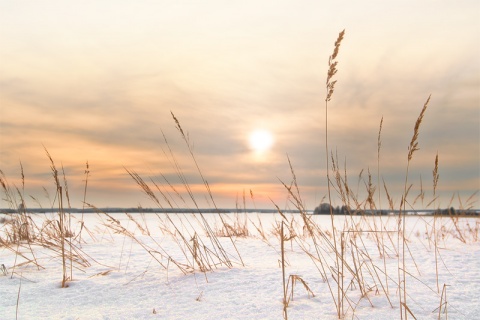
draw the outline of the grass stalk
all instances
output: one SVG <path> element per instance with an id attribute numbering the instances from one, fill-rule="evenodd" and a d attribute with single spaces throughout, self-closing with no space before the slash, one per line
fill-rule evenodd
<path id="1" fill-rule="evenodd" d="M 282 276 L 283 292 L 283 315 L 285 320 L 288 320 L 288 314 L 287 309 L 288 305 L 287 296 L 287 287 L 286 283 L 285 264 L 285 259 L 284 238 L 285 240 L 284 233 L 284 221 L 282 221 L 281 226 L 280 233 L 281 255 Z"/>
<path id="2" fill-rule="evenodd" d="M 380 186 L 380 163 L 381 139 L 381 134 L 383 126 L 383 122 L 384 118 L 383 119 L 383 115 L 380 121 L 378 136 L 377 141 L 377 187 Z M 385 278 L 385 284 L 387 296 L 388 296 L 389 292 L 387 272 L 386 265 L 386 256 L 385 251 L 384 236 L 381 232 L 381 245 L 383 250 L 382 253 L 384 270 Z M 378 206 L 382 211 L 381 192 L 381 188 L 379 187 L 378 194 Z M 384 230 L 385 228 L 383 224 L 383 219 L 381 214 L 379 215 L 381 230 Z"/>
<path id="3" fill-rule="evenodd" d="M 69 279 L 72 280 L 73 278 L 73 268 L 72 249 L 71 240 L 73 237 L 73 233 L 71 225 L 71 206 L 69 193 L 67 181 L 63 165 L 62 166 L 62 170 L 64 181 L 65 190 L 65 194 L 67 201 L 69 210 L 68 217 L 68 228 L 67 230 L 65 226 L 65 232 L 64 236 L 68 237 L 70 239 L 69 244 L 69 250 L 70 270 L 70 275 Z M 66 216 L 64 213 L 64 220 Z"/>
<path id="4" fill-rule="evenodd" d="M 398 283 L 399 287 L 399 293 L 400 311 L 401 319 L 407 320 L 410 311 L 407 305 L 406 279 L 405 250 L 407 246 L 405 234 L 406 208 L 408 190 L 407 189 L 410 164 L 415 151 L 419 150 L 418 145 L 418 139 L 420 126 L 431 97 L 430 95 L 424 104 L 419 116 L 416 121 L 414 128 L 414 132 L 409 147 L 404 187 L 404 192 L 402 198 L 400 209 L 398 228 L 399 226 L 398 235 L 398 246 L 401 239 L 402 247 L 402 255 L 401 259 L 402 263 L 402 268 L 400 268 L 400 258 L 399 263 L 398 271 L 399 279 Z"/>
<path id="5" fill-rule="evenodd" d="M 85 176 L 85 181 L 83 194 L 82 209 L 80 225 L 79 238 L 79 242 L 83 241 L 82 240 L 82 233 L 84 226 L 84 213 L 86 202 L 87 188 L 89 175 L 90 173 L 89 168 L 89 164 L 87 160 L 86 165 L 86 167 L 84 172 Z"/>
<path id="6" fill-rule="evenodd" d="M 218 209 L 209 185 L 204 177 L 202 172 L 195 157 L 189 140 L 181 126 L 179 121 L 171 111 L 172 117 L 176 124 L 177 129 L 180 133 L 185 143 L 197 170 L 206 189 L 207 193 L 215 208 L 218 212 Z M 230 259 L 226 255 L 226 253 L 221 244 L 219 243 L 217 238 L 214 236 L 210 238 L 216 242 L 214 248 L 220 248 L 220 253 L 224 256 L 226 264 L 230 264 Z M 236 252 L 242 266 L 245 266 L 244 262 L 232 237 L 229 238 Z M 194 198 L 190 188 L 186 182 L 185 186 L 196 208 L 199 209 L 196 201 Z M 202 213 L 199 211 L 200 216 L 204 223 L 205 227 L 209 230 L 209 234 L 212 236 L 212 232 Z M 221 213 L 217 213 L 224 226 L 225 222 Z M 183 175 L 183 181 L 187 181 Z"/>
<path id="7" fill-rule="evenodd" d="M 19 307 L 20 296 L 22 281 L 22 277 L 20 277 L 19 287 L 17 295 L 16 306 L 15 319 L 18 319 L 18 315 Z"/>
<path id="8" fill-rule="evenodd" d="M 336 58 L 338 54 L 341 43 L 344 37 L 345 29 L 339 33 L 339 34 L 334 46 L 334 51 L 330 57 L 328 62 L 329 68 L 327 75 L 326 84 L 325 113 L 325 140 L 326 162 L 326 172 L 328 195 L 328 199 L 330 206 L 330 212 L 332 229 L 334 248 L 336 255 L 336 264 L 337 268 L 340 268 L 339 263 L 337 244 L 335 232 L 334 217 L 333 212 L 331 192 L 329 160 L 328 133 L 328 103 L 331 99 L 334 92 L 334 88 L 337 81 L 332 79 L 337 72 L 337 67 L 338 62 Z M 338 318 L 342 318 L 341 309 L 342 311 L 341 301 L 343 301 L 342 296 L 342 292 L 340 286 L 340 274 L 338 271 L 336 280 L 337 284 L 337 314 Z"/>
<path id="9" fill-rule="evenodd" d="M 435 202 L 436 202 L 436 191 L 438 183 L 439 178 L 438 169 L 438 152 L 437 152 L 435 160 L 435 164 L 433 172 L 433 190 L 434 204 L 433 225 L 434 242 L 435 262 L 436 282 L 437 290 L 438 294 L 440 291 L 439 286 L 439 282 L 438 275 L 439 277 L 438 268 L 438 255 L 437 232 L 436 222 L 437 220 L 437 210 Z"/>
<path id="10" fill-rule="evenodd" d="M 445 319 L 448 320 L 447 297 L 447 286 L 448 285 L 444 284 L 442 290 L 439 308 L 438 319 L 439 320 L 441 319 L 442 309 L 443 307 L 443 311 L 445 314 Z"/>
<path id="11" fill-rule="evenodd" d="M 67 277 L 66 257 L 65 248 L 65 214 L 63 208 L 63 200 L 62 187 L 58 185 L 59 213 L 58 211 L 59 217 L 59 233 L 61 245 L 62 270 L 63 270 L 62 274 L 62 278 L 61 287 L 64 288 L 66 287 Z"/>

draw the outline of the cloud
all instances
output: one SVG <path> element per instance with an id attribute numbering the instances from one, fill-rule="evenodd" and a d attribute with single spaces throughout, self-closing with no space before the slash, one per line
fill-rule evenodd
<path id="1" fill-rule="evenodd" d="M 311 3 L 265 2 L 262 10 L 255 1 L 233 5 L 209 1 L 203 5 L 161 4 L 159 10 L 143 4 L 110 3 L 28 8 L 12 4 L 2 16 L 2 59 L 10 63 L 3 65 L 0 77 L 1 121 L 1 167 L 8 172 L 18 172 L 18 159 L 22 160 L 32 175 L 39 178 L 48 168 L 42 144 L 59 160 L 63 162 L 80 190 L 84 163 L 88 159 L 95 170 L 95 192 L 104 193 L 104 204 L 115 199 L 114 192 L 126 203 L 138 202 L 127 193 L 136 187 L 124 170 L 124 166 L 155 177 L 160 173 L 179 184 L 163 138 L 164 133 L 188 181 L 200 189 L 201 181 L 184 142 L 176 130 L 170 112 L 174 112 L 186 133 L 199 165 L 207 180 L 225 197 L 237 189 L 262 187 L 258 192 L 266 195 L 266 188 L 279 195 L 278 179 L 289 181 L 291 177 L 287 154 L 304 189 L 306 202 L 315 204 L 326 187 L 325 120 L 324 86 L 328 58 L 338 32 L 345 27 L 348 32 L 340 50 L 336 90 L 328 108 L 329 147 L 354 180 L 362 169 L 376 172 L 379 122 L 383 115 L 381 162 L 382 174 L 395 190 L 401 190 L 405 172 L 405 160 L 415 121 L 428 95 L 433 96 L 421 127 L 419 141 L 421 150 L 415 155 L 412 171 L 413 180 L 423 172 L 430 173 L 434 157 L 438 151 L 446 184 L 458 186 L 458 190 L 468 192 L 475 188 L 471 176 L 478 177 L 479 146 L 479 48 L 471 39 L 478 39 L 475 11 L 477 3 L 448 4 L 420 5 L 408 2 L 393 6 L 379 1 L 369 8 L 353 3 L 344 8 L 342 3 L 331 6 Z M 258 128 L 269 129 L 275 135 L 275 144 L 267 158 L 259 159 L 252 156 L 247 144 L 249 132 Z"/>

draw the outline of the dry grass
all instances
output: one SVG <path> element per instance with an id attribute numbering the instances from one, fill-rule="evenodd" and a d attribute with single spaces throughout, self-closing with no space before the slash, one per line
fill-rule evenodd
<path id="1" fill-rule="evenodd" d="M 19 302 L 20 300 L 21 284 L 22 284 L 21 280 L 22 280 L 20 277 L 19 287 L 17 295 L 16 307 L 16 311 L 15 316 L 16 314 L 16 319 L 18 319 Z"/>
<path id="2" fill-rule="evenodd" d="M 442 290 L 440 301 L 440 304 L 438 308 L 438 318 L 439 320 L 442 319 L 442 310 L 444 315 L 445 313 L 445 319 L 448 319 L 448 313 L 447 290 L 447 286 L 448 285 L 444 284 Z"/>
<path id="3" fill-rule="evenodd" d="M 378 192 L 378 202 L 381 208 L 381 193 L 374 184 L 370 169 L 366 180 L 362 177 L 363 169 L 360 173 L 356 192 L 349 186 L 346 167 L 342 175 L 337 157 L 328 149 L 328 103 L 332 98 L 336 82 L 333 78 L 337 72 L 337 57 L 340 45 L 344 37 L 343 30 L 335 41 L 334 52 L 329 58 L 326 84 L 325 113 L 325 142 L 326 146 L 328 201 L 330 205 L 331 230 L 322 231 L 305 212 L 292 164 L 288 158 L 293 180 L 290 184 L 282 182 L 292 203 L 301 213 L 303 220 L 303 230 L 307 231 L 308 238 L 314 246 L 307 245 L 305 237 L 292 237 L 315 264 L 322 278 L 328 285 L 337 313 L 338 318 L 342 318 L 350 311 L 354 313 L 359 301 L 353 301 L 347 291 L 357 288 L 361 294 L 361 299 L 366 299 L 373 305 L 369 298 L 371 292 L 382 293 L 393 309 L 393 304 L 390 298 L 389 282 L 393 282 L 397 287 L 400 315 L 403 320 L 415 316 L 407 303 L 407 277 L 416 278 L 407 268 L 407 259 L 419 270 L 408 244 L 409 240 L 405 232 L 406 208 L 411 187 L 408 183 L 409 170 L 414 153 L 419 149 L 418 138 L 422 121 L 430 101 L 430 96 L 425 102 L 414 127 L 414 132 L 408 150 L 404 193 L 400 202 L 400 211 L 397 230 L 388 230 L 382 216 L 372 221 L 362 214 L 367 210 L 375 214 L 377 207 L 375 200 L 375 192 Z M 286 259 L 283 245 L 286 240 L 283 230 L 288 228 L 288 235 L 296 235 L 293 220 L 289 221 L 277 206 L 282 221 L 274 228 L 281 239 L 282 249 L 281 254 L 284 296 L 284 316 L 287 317 L 286 309 L 288 305 L 286 289 L 285 263 Z M 334 221 L 331 190 L 334 189 L 346 210 L 346 215 L 351 219 L 346 219 L 342 230 L 336 228 Z M 443 224 L 440 229 L 444 228 L 443 236 L 452 235 L 466 243 L 465 231 L 469 229 L 473 239 L 477 239 L 475 228 L 467 228 L 460 226 L 458 216 L 451 216 L 452 227 L 448 231 Z M 383 265 L 379 267 L 367 250 L 363 239 L 364 235 L 374 240 Z M 382 116 L 380 123 L 377 144 L 377 185 L 380 185 L 381 172 L 380 167 L 381 135 L 384 120 Z M 397 282 L 392 281 L 392 275 L 387 274 L 387 258 L 398 257 Z M 436 216 L 434 219 L 433 229 L 435 245 L 435 256 L 437 267 L 436 275 L 438 283 L 438 253 Z M 394 210 L 394 201 L 389 193 L 385 181 L 381 178 L 390 209 Z M 438 181 L 438 154 L 435 161 L 434 178 L 434 200 Z M 360 181 L 364 181 L 366 197 L 363 201 L 358 195 Z M 425 195 L 422 182 L 420 180 L 421 190 L 413 202 L 419 200 L 424 201 Z M 361 220 L 354 221 L 353 217 L 361 215 Z M 397 241 L 391 236 L 396 233 Z M 331 169 L 333 180 L 329 177 Z M 328 165 L 331 159 L 332 168 Z"/>
<path id="4" fill-rule="evenodd" d="M 272 235 L 277 236 L 280 241 L 279 259 L 282 272 L 284 318 L 288 319 L 288 311 L 295 299 L 304 297 L 298 296 L 298 285 L 302 288 L 308 297 L 315 297 L 315 288 L 308 285 L 309 279 L 290 271 L 289 254 L 294 252 L 294 248 L 300 248 L 300 252 L 308 256 L 317 268 L 319 277 L 328 285 L 331 297 L 336 309 L 340 308 L 341 316 L 354 315 L 363 300 L 374 307 L 372 296 L 377 295 L 383 296 L 393 308 L 393 296 L 399 294 L 387 291 L 388 283 L 398 286 L 393 279 L 392 274 L 387 274 L 383 265 L 384 259 L 395 257 L 395 245 L 391 244 L 387 237 L 396 230 L 374 230 L 372 220 L 380 221 L 379 217 L 373 217 L 362 214 L 362 207 L 348 210 L 343 227 L 333 229 L 323 229 L 303 207 L 293 165 L 291 164 L 292 182 L 288 185 L 284 184 L 295 207 L 301 210 L 299 215 L 287 215 L 278 208 L 276 223 L 269 228 L 260 227 L 261 219 L 254 225 L 243 213 L 233 214 L 220 220 L 230 225 L 242 225 L 248 231 L 246 237 L 256 237 L 252 229 L 257 230 L 259 236 L 267 239 Z M 125 236 L 140 245 L 167 272 L 172 265 L 185 274 L 202 272 L 208 282 L 207 273 L 221 266 L 230 268 L 234 263 L 229 264 L 223 260 L 224 254 L 219 253 L 220 247 L 213 248 L 214 241 L 207 243 L 211 236 L 210 231 L 216 237 L 220 236 L 211 225 L 205 227 L 199 214 L 191 215 L 176 215 L 174 220 L 172 215 L 157 215 L 157 225 L 163 233 L 176 241 L 179 249 L 183 252 L 184 259 L 175 258 L 163 249 L 161 245 L 153 235 L 152 224 L 148 224 L 143 214 L 133 215 L 125 212 L 126 220 L 129 226 L 123 225 L 117 216 L 98 211 L 99 217 L 108 230 Z M 73 248 L 71 254 L 66 250 L 62 252 L 62 229 L 58 219 L 52 220 L 48 219 L 38 226 L 29 218 L 29 222 L 32 227 L 30 234 L 31 245 L 39 244 L 55 253 L 55 257 L 65 257 L 67 266 L 70 262 L 87 269 L 89 264 L 73 241 L 74 237 L 63 236 L 64 246 Z M 458 229 L 466 241 L 475 241 L 478 237 L 479 223 L 474 226 L 463 224 L 461 219 L 444 218 L 436 219 L 437 237 L 447 242 L 449 238 L 458 237 Z M 13 251 L 23 262 L 18 264 L 17 268 L 36 262 L 29 254 L 27 239 L 6 244 L 6 248 Z M 440 301 L 438 315 L 445 318 L 447 315 L 446 288 L 437 296 Z M 31 215 L 18 214 L 10 217 L 2 229 L 9 228 L 16 220 L 15 216 L 24 218 Z M 374 206 L 367 191 L 365 200 L 356 199 L 360 205 Z M 338 180 L 344 190 L 353 189 L 347 184 L 348 179 L 345 175 Z M 409 305 L 403 302 L 402 308 L 409 318 L 415 316 Z M 420 281 L 418 276 L 405 269 L 406 275 L 414 281 Z M 192 228 L 191 219 L 198 219 L 200 230 L 196 227 Z M 367 247 L 366 240 L 374 241 L 376 249 Z M 113 269 L 94 274 L 97 276 L 107 276 Z M 345 199 L 357 196 L 345 191 Z M 374 188 L 366 179 L 365 188 Z M 339 301 L 337 301 L 337 289 L 341 292 Z M 147 186 L 147 192 L 157 195 Z M 383 255 L 381 259 L 375 258 L 379 253 Z M 68 275 L 65 280 L 66 284 L 71 280 Z M 238 237 L 231 234 L 225 236 L 233 238 Z M 141 237 L 137 236 L 133 229 L 140 233 Z M 415 301 L 415 297 L 409 297 L 409 301 Z M 407 233 L 404 241 L 409 242 Z M 381 228 L 385 228 L 390 224 L 386 223 Z M 339 242 L 335 247 L 334 238 Z M 340 190 L 340 186 L 336 185 L 336 191 Z M 23 234 L 19 230 L 12 233 Z M 231 256 L 231 252 L 224 255 Z"/>
<path id="5" fill-rule="evenodd" d="M 318 277 L 326 284 L 338 318 L 342 319 L 349 315 L 355 318 L 355 312 L 362 301 L 374 307 L 371 295 L 382 295 L 393 309 L 397 298 L 401 319 L 416 318 L 409 304 L 416 299 L 407 293 L 407 280 L 427 286 L 421 279 L 419 269 L 409 247 L 411 235 L 406 234 L 406 209 L 419 201 L 423 204 L 425 194 L 422 181 L 420 192 L 411 203 L 409 173 L 415 152 L 419 150 L 419 135 L 422 122 L 430 101 L 428 97 L 415 123 L 412 137 L 408 149 L 404 188 L 399 204 L 400 214 L 394 218 L 377 215 L 382 206 L 382 188 L 391 211 L 396 207 L 381 173 L 380 158 L 382 142 L 381 137 L 384 120 L 382 115 L 379 127 L 377 143 L 377 181 L 368 169 L 358 173 L 356 186 L 351 186 L 346 166 L 342 169 L 337 156 L 328 147 L 328 108 L 335 89 L 339 50 L 345 34 L 342 30 L 335 42 L 333 52 L 328 61 L 325 100 L 325 142 L 327 198 L 330 205 L 330 226 L 324 230 L 304 206 L 293 165 L 287 155 L 291 176 L 290 183 L 280 181 L 287 193 L 289 204 L 299 211 L 299 215 L 287 215 L 274 203 L 278 213 L 275 222 L 269 229 L 264 227 L 259 215 L 256 222 L 240 211 L 237 199 L 237 213 L 230 217 L 219 213 L 213 195 L 196 159 L 188 136 L 173 112 L 172 117 L 178 131 L 185 144 L 205 189 L 206 196 L 217 210 L 215 224 L 205 217 L 200 209 L 191 187 L 164 134 L 165 147 L 162 151 L 171 164 L 179 183 L 170 182 L 162 172 L 158 174 L 163 180 L 145 179 L 134 170 L 124 169 L 141 189 L 159 209 L 195 208 L 195 214 L 156 214 L 156 224 L 163 234 L 173 240 L 180 255 L 167 251 L 151 230 L 144 215 L 136 216 L 125 213 L 127 224 L 122 224 L 118 216 L 107 213 L 86 202 L 90 165 L 86 163 L 83 197 L 83 205 L 94 209 L 103 226 L 105 234 L 119 234 L 137 244 L 166 272 L 173 266 L 185 275 L 200 272 L 208 279 L 207 273 L 219 268 L 232 268 L 245 265 L 236 244 L 239 238 L 258 237 L 274 249 L 280 244 L 279 265 L 281 269 L 283 294 L 282 301 L 284 319 L 288 319 L 288 308 L 294 297 L 294 289 L 299 283 L 309 296 L 315 297 L 314 291 L 302 276 L 289 272 L 289 253 L 297 248 L 310 259 L 318 272 Z M 58 208 L 55 218 L 44 217 L 35 223 L 25 204 L 25 179 L 21 162 L 21 186 L 10 185 L 0 169 L 0 182 L 6 202 L 16 213 L 0 218 L 0 247 L 10 251 L 15 255 L 15 263 L 7 268 L 2 264 L 0 270 L 5 276 L 11 269 L 11 277 L 20 275 L 15 269 L 32 264 L 40 271 L 43 267 L 37 259 L 34 247 L 45 248 L 61 261 L 62 269 L 61 287 L 67 287 L 73 276 L 73 268 L 88 269 L 93 258 L 85 255 L 80 247 L 86 241 L 81 232 L 88 231 L 91 240 L 97 241 L 85 224 L 83 210 L 78 230 L 74 230 L 70 214 L 70 200 L 64 167 L 62 183 L 53 160 L 46 148 L 56 192 L 49 206 Z M 450 211 L 448 217 L 440 217 L 436 211 L 431 225 L 427 225 L 425 232 L 429 246 L 434 245 L 436 289 L 431 291 L 439 297 L 438 318 L 448 318 L 447 284 L 440 290 L 439 277 L 442 259 L 440 251 L 452 237 L 465 244 L 479 241 L 480 221 L 472 225 Z M 332 192 L 337 194 L 345 210 L 342 225 L 338 224 L 332 209 Z M 439 154 L 435 158 L 433 173 L 433 199 L 428 203 L 436 209 L 437 190 L 439 181 Z M 396 274 L 387 274 L 388 259 L 397 259 Z M 475 202 L 475 194 L 463 203 L 459 197 L 460 208 L 471 208 Z M 113 270 L 109 269 L 91 276 L 106 276 Z M 375 250 L 369 249 L 366 240 L 375 242 Z M 396 230 L 389 229 L 392 219 L 396 219 Z M 360 187 L 364 188 L 365 198 L 359 196 Z M 118 270 L 122 269 L 123 245 Z M 246 210 L 246 198 L 244 189 L 242 201 Z M 250 198 L 256 207 L 254 195 L 250 189 Z M 202 302 L 203 290 L 196 300 Z M 225 242 L 231 243 L 230 250 L 226 249 Z M 18 293 L 17 308 L 20 295 L 20 284 Z M 64 198 L 68 204 L 65 210 Z M 290 252 L 285 246 L 290 244 Z"/>
<path id="6" fill-rule="evenodd" d="M 328 145 L 328 103 L 331 99 L 334 92 L 334 88 L 337 80 L 331 80 L 337 72 L 337 67 L 338 61 L 336 60 L 340 46 L 345 34 L 345 30 L 341 31 L 334 45 L 334 50 L 328 61 L 329 68 L 327 73 L 326 84 L 325 111 L 325 142 L 327 174 L 328 200 L 330 207 L 330 212 L 332 225 L 332 229 L 334 248 L 335 252 L 338 252 L 336 236 L 332 208 L 331 189 L 329 171 L 329 159 L 328 161 L 330 151 Z M 337 316 L 340 318 L 342 314 L 343 305 L 342 304 L 343 299 L 341 286 L 338 286 L 336 303 L 337 309 Z M 336 254 L 336 266 L 343 262 Z M 338 271 L 336 282 L 340 284 L 340 274 Z"/>
<path id="7" fill-rule="evenodd" d="M 185 258 L 185 262 L 179 262 L 174 259 L 160 247 L 152 251 L 164 252 L 162 258 L 167 257 L 168 261 L 172 262 L 185 273 L 192 272 L 198 270 L 205 273 L 214 269 L 221 265 L 232 268 L 234 264 L 218 238 L 219 234 L 214 231 L 214 229 L 200 211 L 196 214 L 189 217 L 198 220 L 200 225 L 203 229 L 201 234 L 206 234 L 206 237 L 209 241 L 209 246 L 205 241 L 196 231 L 190 231 L 188 218 L 184 219 L 177 215 L 177 223 L 172 219 L 169 214 L 164 215 L 165 221 L 158 217 L 164 231 L 168 233 L 176 242 L 183 253 Z M 135 172 L 128 170 L 127 171 L 147 195 L 161 208 L 164 208 L 156 194 L 144 180 Z M 135 240 L 134 235 L 130 233 L 117 221 L 111 216 L 108 216 L 109 220 L 106 226 L 113 228 L 117 231 L 130 237 Z M 229 228 L 222 216 L 223 228 L 228 232 L 235 231 L 234 227 Z M 167 194 L 159 189 L 163 198 L 167 199 Z M 156 260 L 163 266 L 166 267 L 160 260 Z M 227 237 L 232 238 L 233 234 L 228 234 Z M 144 248 L 151 253 L 151 248 Z M 185 188 L 190 188 L 187 184 Z"/>
<path id="8" fill-rule="evenodd" d="M 398 288 L 401 293 L 399 296 L 400 313 L 401 319 L 408 319 L 408 314 L 412 314 L 407 304 L 407 297 L 406 284 L 407 280 L 406 273 L 406 249 L 409 250 L 405 235 L 405 225 L 407 197 L 409 188 L 407 190 L 410 165 L 414 152 L 419 150 L 418 143 L 418 138 L 421 124 L 428 105 L 430 101 L 431 96 L 429 96 L 424 105 L 415 123 L 414 130 L 408 150 L 407 164 L 405 178 L 404 191 L 400 207 L 400 213 L 398 219 L 398 244 L 399 248 L 401 242 L 401 258 L 399 255 L 398 266 Z"/>
<path id="9" fill-rule="evenodd" d="M 60 259 L 62 267 L 61 288 L 68 287 L 67 282 L 73 279 L 73 268 L 86 268 L 91 265 L 78 247 L 78 243 L 73 243 L 73 233 L 70 226 L 71 217 L 64 212 L 63 199 L 63 189 L 69 203 L 68 187 L 65 173 L 62 168 L 64 177 L 62 186 L 60 182 L 55 164 L 47 149 L 44 149 L 51 164 L 52 174 L 57 192 L 55 199 L 58 205 L 58 219 L 52 219 L 46 216 L 30 214 L 24 200 L 25 179 L 21 162 L 21 189 L 10 186 L 4 174 L 1 173 L 0 181 L 8 204 L 17 213 L 9 214 L 8 218 L 4 218 L 4 223 L 0 230 L 0 246 L 14 253 L 15 259 L 10 269 L 12 278 L 17 275 L 16 268 L 32 264 L 39 270 L 44 268 L 37 259 L 34 248 L 41 247 L 53 252 L 53 257 Z M 36 223 L 32 217 L 36 217 Z"/>

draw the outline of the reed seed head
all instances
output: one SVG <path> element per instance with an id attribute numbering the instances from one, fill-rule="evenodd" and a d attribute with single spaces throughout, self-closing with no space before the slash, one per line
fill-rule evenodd
<path id="1" fill-rule="evenodd" d="M 414 129 L 414 135 L 413 133 L 412 139 L 409 146 L 408 160 L 409 162 L 412 158 L 413 154 L 416 150 L 419 150 L 418 145 L 418 141 L 419 129 L 422 121 L 429 102 L 431 97 L 431 94 L 426 101 L 418 118 L 415 124 Z"/>
<path id="2" fill-rule="evenodd" d="M 333 77 L 337 72 L 337 67 L 338 61 L 335 60 L 339 52 L 340 45 L 344 37 L 345 31 L 344 29 L 343 31 L 339 33 L 338 37 L 334 45 L 334 50 L 332 54 L 329 58 L 329 63 L 328 61 L 329 68 L 328 70 L 326 82 L 327 94 L 325 101 L 330 101 L 334 91 L 334 87 L 336 83 L 336 79 L 335 81 L 331 81 Z"/>

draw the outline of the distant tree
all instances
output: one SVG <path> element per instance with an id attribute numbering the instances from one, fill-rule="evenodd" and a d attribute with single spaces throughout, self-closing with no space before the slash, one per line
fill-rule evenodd
<path id="1" fill-rule="evenodd" d="M 350 212 L 350 208 L 348 206 L 344 205 L 343 205 L 340 210 L 340 213 L 343 215 L 349 214 Z"/>
<path id="2" fill-rule="evenodd" d="M 435 214 L 440 215 L 454 215 L 456 214 L 456 210 L 452 207 L 449 208 L 441 210 L 443 209 L 437 209 L 435 212 Z"/>
<path id="3" fill-rule="evenodd" d="M 316 214 L 330 214 L 330 209 L 331 207 L 333 212 L 334 210 L 334 208 L 329 205 L 331 204 L 325 203 L 321 203 L 320 205 L 315 208 L 313 213 Z"/>

